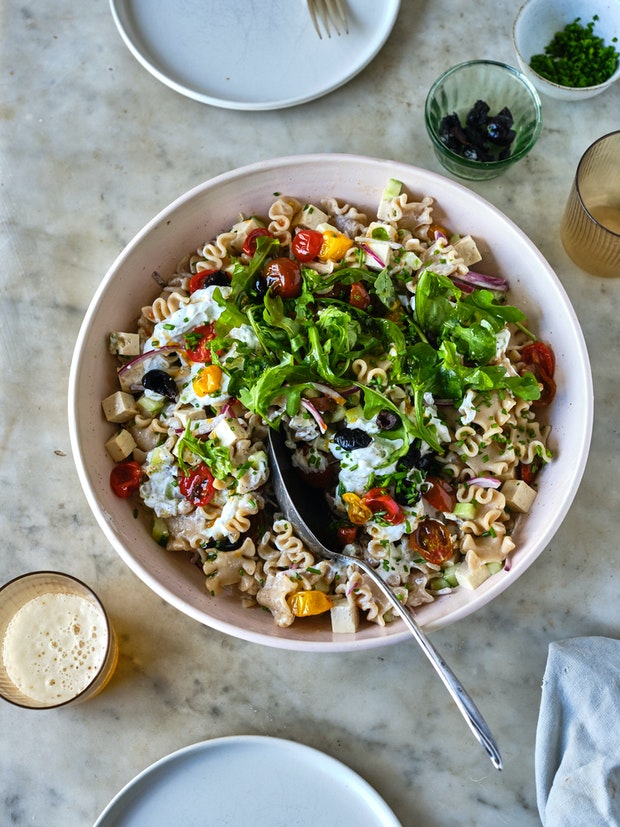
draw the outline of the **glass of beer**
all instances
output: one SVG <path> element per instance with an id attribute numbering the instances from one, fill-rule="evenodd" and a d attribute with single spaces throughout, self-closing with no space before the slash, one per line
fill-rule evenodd
<path id="1" fill-rule="evenodd" d="M 25 574 L 0 587 L 0 696 L 17 705 L 29 708 L 53 708 L 85 701 L 100 692 L 111 678 L 118 660 L 118 649 L 116 637 L 105 610 L 98 598 L 88 586 L 70 575 L 51 571 L 39 571 Z"/>
<path id="2" fill-rule="evenodd" d="M 603 277 L 620 277 L 620 131 L 615 131 L 600 138 L 587 149 L 579 162 L 561 225 L 561 240 L 568 254 L 580 268 L 591 274 Z"/>

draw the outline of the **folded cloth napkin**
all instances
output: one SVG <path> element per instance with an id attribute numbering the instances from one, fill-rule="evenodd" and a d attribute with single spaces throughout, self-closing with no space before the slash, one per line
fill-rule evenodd
<path id="1" fill-rule="evenodd" d="M 620 641 L 601 637 L 581 637 L 553 643 L 549 647 L 548 659 L 542 686 L 542 693 L 536 739 L 535 764 L 537 804 L 544 827 L 613 827 L 620 824 Z"/>

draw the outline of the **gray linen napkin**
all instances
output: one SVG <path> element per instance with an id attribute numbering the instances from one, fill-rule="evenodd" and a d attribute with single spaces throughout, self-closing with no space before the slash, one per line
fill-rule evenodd
<path id="1" fill-rule="evenodd" d="M 535 764 L 537 804 L 544 827 L 614 827 L 620 824 L 620 641 L 602 637 L 582 637 L 552 643 L 549 648 L 548 659 L 542 686 L 542 693 L 536 739 Z"/>

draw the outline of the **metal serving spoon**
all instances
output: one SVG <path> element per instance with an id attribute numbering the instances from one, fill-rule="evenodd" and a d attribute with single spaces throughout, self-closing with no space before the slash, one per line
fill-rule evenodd
<path id="1" fill-rule="evenodd" d="M 418 624 L 412 611 L 400 602 L 394 593 L 373 567 L 363 560 L 334 551 L 326 545 L 329 521 L 326 517 L 326 505 L 321 494 L 317 490 L 305 485 L 293 467 L 289 450 L 282 432 L 269 428 L 268 445 L 273 486 L 278 503 L 287 520 L 292 523 L 299 537 L 313 553 L 320 557 L 349 565 L 353 564 L 366 574 L 390 601 L 437 672 L 470 728 L 487 753 L 496 769 L 502 770 L 502 759 L 489 728 L 469 695 Z"/>

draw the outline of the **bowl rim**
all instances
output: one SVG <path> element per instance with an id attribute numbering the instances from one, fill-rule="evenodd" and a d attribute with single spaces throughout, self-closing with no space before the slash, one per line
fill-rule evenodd
<path id="1" fill-rule="evenodd" d="M 212 615 L 191 604 L 182 593 L 177 593 L 164 583 L 126 548 L 114 527 L 112 517 L 99 502 L 90 481 L 84 446 L 80 439 L 80 422 L 78 416 L 80 389 L 78 379 L 86 368 L 87 356 L 84 350 L 91 324 L 117 272 L 145 239 L 159 227 L 168 223 L 169 216 L 188 202 L 229 182 L 259 173 L 285 173 L 287 168 L 336 166 L 340 169 L 346 165 L 368 165 L 383 173 L 385 178 L 402 176 L 426 186 L 449 187 L 451 191 L 477 203 L 509 228 L 514 237 L 525 245 L 549 278 L 551 286 L 564 307 L 576 337 L 575 347 L 580 356 L 578 372 L 583 384 L 583 410 L 578 425 L 580 449 L 565 488 L 566 494 L 562 506 L 552 520 L 546 522 L 536 553 L 524 560 L 520 560 L 501 576 L 497 575 L 480 596 L 480 600 L 473 607 L 470 601 L 452 608 L 448 613 L 424 624 L 425 631 L 430 632 L 464 619 L 499 596 L 527 569 L 548 546 L 566 517 L 579 488 L 588 457 L 593 425 L 594 405 L 592 378 L 586 343 L 576 313 L 558 276 L 528 236 L 506 215 L 485 198 L 464 185 L 438 173 L 403 162 L 345 153 L 316 153 L 278 157 L 256 162 L 227 171 L 203 181 L 183 193 L 158 212 L 136 233 L 115 258 L 94 292 L 80 327 L 71 360 L 68 388 L 68 413 L 70 442 L 79 480 L 87 501 L 99 527 L 116 552 L 134 574 L 157 595 L 184 614 L 213 629 L 238 639 L 293 651 L 336 653 L 378 648 L 412 639 L 401 620 L 397 628 L 373 630 L 373 636 L 359 638 L 343 634 L 342 640 L 294 639 L 286 637 L 286 630 L 276 630 L 272 634 L 240 626 Z"/>
<path id="2" fill-rule="evenodd" d="M 424 110 L 426 127 L 433 143 L 444 155 L 464 168 L 481 171 L 498 171 L 503 170 L 524 157 L 531 151 L 539 139 L 543 126 L 542 103 L 537 90 L 530 80 L 517 68 L 500 61 L 483 59 L 464 61 L 451 67 L 441 74 L 434 82 L 427 93 Z M 490 161 L 473 161 L 465 158 L 447 147 L 440 139 L 430 117 L 430 109 L 433 96 L 442 83 L 450 76 L 467 67 L 481 65 L 495 66 L 515 76 L 523 85 L 530 96 L 537 112 L 536 125 L 526 146 L 502 160 Z"/>
<path id="3" fill-rule="evenodd" d="M 513 46 L 524 71 L 527 67 L 527 70 L 535 79 L 536 83 L 540 83 L 542 87 L 547 87 L 554 90 L 569 93 L 574 93 L 576 97 L 603 90 L 620 78 L 620 56 L 615 71 L 604 81 L 598 84 L 580 87 L 568 86 L 557 83 L 541 75 L 532 68 L 519 45 L 519 40 L 517 32 L 517 28 L 524 12 L 528 8 L 539 2 L 539 0 L 526 0 L 522 4 L 517 13 L 513 22 L 512 31 L 512 36 Z"/>

